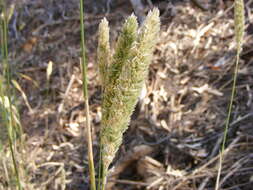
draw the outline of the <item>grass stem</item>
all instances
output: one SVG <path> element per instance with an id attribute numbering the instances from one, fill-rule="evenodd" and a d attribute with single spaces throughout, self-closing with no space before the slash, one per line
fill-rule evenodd
<path id="1" fill-rule="evenodd" d="M 80 15 L 81 43 L 81 60 L 83 80 L 83 91 L 85 106 L 86 122 L 87 132 L 88 150 L 88 160 L 89 166 L 90 180 L 91 190 L 96 190 L 96 186 L 95 173 L 93 157 L 92 140 L 92 135 L 90 122 L 89 107 L 88 95 L 87 82 L 87 69 L 85 55 L 85 50 L 84 31 L 84 20 L 83 22 L 84 15 L 83 0 L 80 0 Z"/>
<path id="2" fill-rule="evenodd" d="M 8 128 L 8 141 L 11 153 L 12 160 L 13 164 L 18 187 L 19 190 L 23 190 L 21 185 L 19 172 L 16 159 L 15 156 L 15 143 L 13 142 L 14 132 L 14 121 L 12 107 L 13 107 L 11 97 L 11 78 L 10 69 L 8 61 L 8 21 L 7 10 L 5 2 L 2 0 L 0 1 L 3 11 L 1 17 L 1 35 L 2 33 L 1 40 L 2 45 L 1 43 L 2 49 L 1 47 L 2 52 L 3 62 L 3 76 L 6 81 L 7 84 L 5 89 L 3 84 L 1 84 L 1 97 L 3 105 L 9 103 L 8 107 L 6 106 L 7 109 L 3 109 L 3 117 L 6 122 L 7 123 L 5 123 Z M 5 101 L 5 97 L 7 97 L 8 102 Z"/>
<path id="3" fill-rule="evenodd" d="M 235 0 L 234 11 L 235 31 L 235 35 L 237 46 L 236 63 L 234 71 L 232 88 L 231 95 L 226 122 L 224 131 L 223 142 L 221 147 L 220 160 L 218 167 L 218 171 L 216 181 L 215 190 L 221 189 L 220 188 L 220 182 L 219 184 L 221 174 L 222 166 L 223 161 L 224 157 L 225 146 L 227 141 L 227 135 L 231 117 L 233 107 L 233 103 L 236 92 L 236 82 L 237 82 L 239 66 L 240 54 L 242 50 L 243 39 L 244 31 L 244 26 L 245 22 L 244 15 L 244 4 L 243 0 Z"/>

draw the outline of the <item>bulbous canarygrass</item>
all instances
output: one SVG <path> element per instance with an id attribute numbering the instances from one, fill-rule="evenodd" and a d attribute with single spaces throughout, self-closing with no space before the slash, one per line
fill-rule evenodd
<path id="1" fill-rule="evenodd" d="M 133 112 L 145 80 L 147 76 L 149 64 L 151 63 L 153 51 L 157 40 L 160 28 L 159 9 L 155 9 L 149 12 L 146 19 L 138 32 L 137 18 L 133 14 L 128 18 L 123 26 L 122 31 L 117 41 L 114 55 L 111 58 L 109 43 L 109 30 L 107 21 L 103 19 L 99 27 L 98 61 L 101 81 L 103 91 L 102 110 L 102 116 L 100 138 L 104 176 L 106 174 L 109 166 L 122 142 L 122 137 L 127 128 L 130 121 L 130 117 Z"/>

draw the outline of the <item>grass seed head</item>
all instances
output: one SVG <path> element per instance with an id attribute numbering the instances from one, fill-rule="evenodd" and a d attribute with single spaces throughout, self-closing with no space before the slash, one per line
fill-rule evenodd
<path id="1" fill-rule="evenodd" d="M 152 59 L 152 55 L 158 36 L 160 25 L 159 13 L 158 9 L 155 9 L 149 13 L 138 34 L 138 26 L 136 17 L 132 15 L 126 20 L 121 33 L 118 39 L 116 46 L 115 54 L 113 55 L 112 62 L 105 73 L 109 76 L 108 81 L 104 87 L 104 90 L 102 107 L 101 138 L 102 155 L 103 169 L 105 170 L 105 174 L 117 151 L 122 142 L 122 137 L 128 126 L 131 115 L 133 112 L 148 72 L 148 67 Z"/>
<path id="2" fill-rule="evenodd" d="M 235 23 L 235 34 L 236 38 L 237 46 L 238 51 L 241 52 L 243 41 L 243 39 L 245 27 L 244 8 L 244 4 L 243 0 L 235 0 L 234 11 L 235 19 L 234 17 Z"/>
<path id="3" fill-rule="evenodd" d="M 110 51 L 109 36 L 109 29 L 108 22 L 106 18 L 104 18 L 99 25 L 99 29 L 98 31 L 99 35 L 98 42 L 97 57 L 99 65 L 99 71 L 101 84 L 103 87 L 107 85 L 106 84 L 107 78 L 106 80 L 107 75 L 107 71 L 110 64 L 111 55 Z"/>

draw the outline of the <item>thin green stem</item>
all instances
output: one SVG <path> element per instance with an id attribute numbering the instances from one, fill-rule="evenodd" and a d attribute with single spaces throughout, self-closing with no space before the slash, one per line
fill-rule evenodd
<path id="1" fill-rule="evenodd" d="M 102 151 L 101 151 L 103 147 L 102 146 L 101 144 L 100 147 L 101 145 L 100 150 L 101 148 L 100 152 L 100 156 L 99 171 L 99 178 L 98 182 L 99 190 L 105 190 L 106 182 L 107 172 L 104 166 L 103 160 L 101 159 L 103 159 L 103 155 Z"/>
<path id="2" fill-rule="evenodd" d="M 3 75 L 4 77 L 7 81 L 7 86 L 6 95 L 9 102 L 9 110 L 8 110 L 10 117 L 8 117 L 8 115 L 7 110 L 5 110 L 3 115 L 7 122 L 6 123 L 8 127 L 8 140 L 10 148 L 12 160 L 16 177 L 18 185 L 18 190 L 22 190 L 22 186 L 21 186 L 19 173 L 17 163 L 15 157 L 13 138 L 13 133 L 14 129 L 13 122 L 14 121 L 13 116 L 12 108 L 11 91 L 10 83 L 11 83 L 10 69 L 8 61 L 8 40 L 7 42 L 8 36 L 8 21 L 6 8 L 5 4 L 6 3 L 1 0 L 1 3 L 3 7 L 3 16 L 1 22 L 2 36 L 3 34 L 2 41 L 2 46 L 3 66 Z M 4 92 L 2 84 L 1 85 L 1 97 L 4 104 Z"/>
<path id="3" fill-rule="evenodd" d="M 219 166 L 218 167 L 218 171 L 217 175 L 216 182 L 215 190 L 219 190 L 219 183 L 221 174 L 222 166 L 224 155 L 225 147 L 227 140 L 227 135 L 231 117 L 231 115 L 233 107 L 233 103 L 236 91 L 236 85 L 238 73 L 239 66 L 240 54 L 242 50 L 244 31 L 245 26 L 244 9 L 244 1 L 242 0 L 235 0 L 234 9 L 234 13 L 235 33 L 235 37 L 237 45 L 236 63 L 234 71 L 233 79 L 233 83 L 230 101 L 226 123 L 224 132 L 223 141 L 221 149 Z"/>
<path id="4" fill-rule="evenodd" d="M 99 163 L 98 178 L 98 185 L 97 186 L 98 190 L 102 189 L 101 188 L 101 180 L 103 167 L 102 164 L 103 164 L 102 159 L 102 146 L 100 142 L 99 158 Z M 98 141 L 101 142 L 101 141 L 102 140 Z"/>
<path id="5" fill-rule="evenodd" d="M 89 170 L 90 176 L 91 190 L 96 190 L 95 172 L 94 165 L 93 156 L 92 141 L 91 128 L 90 123 L 89 106 L 88 97 L 87 78 L 87 69 L 85 55 L 85 50 L 84 31 L 84 20 L 83 22 L 84 15 L 83 0 L 80 0 L 80 17 L 81 37 L 81 50 L 82 52 L 81 57 L 83 80 L 83 92 L 85 104 L 86 123 L 87 131 L 88 151 L 88 156 Z"/>
<path id="6" fill-rule="evenodd" d="M 236 84 L 237 80 L 238 72 L 239 65 L 240 53 L 237 53 L 236 59 L 236 63 L 234 71 L 233 84 L 232 88 L 230 101 L 228 111 L 228 113 L 225 126 L 223 138 L 223 142 L 221 148 L 220 158 L 220 162 L 218 170 L 218 173 L 216 181 L 216 185 L 215 189 L 218 190 L 219 188 L 219 184 L 222 167 L 223 160 L 224 156 L 225 147 L 227 140 L 229 124 L 230 124 L 232 110 L 233 108 L 233 103 L 236 91 Z"/>

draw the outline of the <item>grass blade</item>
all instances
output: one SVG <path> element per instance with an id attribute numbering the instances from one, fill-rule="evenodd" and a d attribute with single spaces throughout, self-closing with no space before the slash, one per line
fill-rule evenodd
<path id="1" fill-rule="evenodd" d="M 1 5 L 2 12 L 0 16 L 1 28 L 1 46 L 3 61 L 3 80 L 1 80 L 0 88 L 2 107 L 3 105 L 3 113 L 2 113 L 5 123 L 8 128 L 8 139 L 14 170 L 17 182 L 18 190 L 22 190 L 21 182 L 18 168 L 17 163 L 15 156 L 15 149 L 14 134 L 15 132 L 14 127 L 13 108 L 11 97 L 11 80 L 10 67 L 8 61 L 8 18 L 6 6 L 5 1 L 1 0 L 0 3 L 0 7 Z M 6 88 L 4 85 L 5 80 L 6 82 Z"/>

